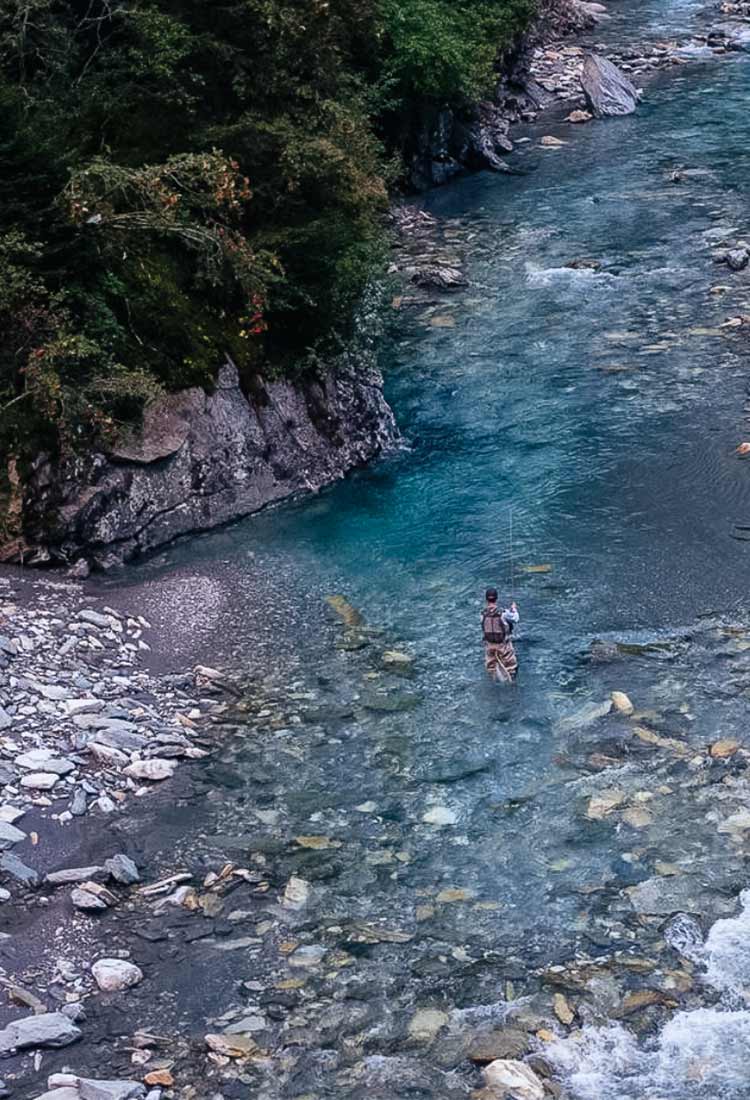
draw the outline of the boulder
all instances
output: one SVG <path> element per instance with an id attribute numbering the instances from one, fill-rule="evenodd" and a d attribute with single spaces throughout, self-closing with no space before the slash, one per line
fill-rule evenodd
<path id="1" fill-rule="evenodd" d="M 81 1037 L 81 1032 L 68 1017 L 56 1012 L 30 1016 L 13 1022 L 0 1032 L 0 1053 L 5 1054 L 13 1050 L 41 1047 L 61 1047 L 71 1044 Z"/>
<path id="2" fill-rule="evenodd" d="M 136 965 L 125 960 L 117 959 L 100 959 L 92 967 L 92 973 L 100 990 L 107 992 L 117 992 L 131 987 L 143 980 L 143 972 Z"/>
<path id="3" fill-rule="evenodd" d="M 500 1059 L 493 1062 L 484 1068 L 483 1073 L 486 1087 L 483 1094 L 486 1100 L 545 1100 L 545 1091 L 541 1080 L 528 1065 L 520 1061 Z"/>
<path id="4" fill-rule="evenodd" d="M 589 52 L 585 59 L 581 79 L 581 83 L 589 111 L 597 118 L 626 115 L 634 112 L 637 106 L 639 97 L 638 91 L 632 83 L 613 63 L 598 55 Z"/>

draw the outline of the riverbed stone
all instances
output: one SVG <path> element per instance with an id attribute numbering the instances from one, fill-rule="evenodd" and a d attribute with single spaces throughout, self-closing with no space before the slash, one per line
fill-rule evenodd
<path id="1" fill-rule="evenodd" d="M 0 869 L 6 872 L 18 881 L 30 887 L 35 887 L 39 885 L 41 881 L 41 877 L 39 872 L 23 863 L 20 859 L 11 852 L 5 852 L 0 857 Z"/>
<path id="2" fill-rule="evenodd" d="M 146 760 L 136 761 L 127 767 L 123 769 L 123 774 L 129 777 L 141 780 L 160 781 L 171 778 L 174 774 L 177 765 L 172 761 L 162 758 L 154 757 Z"/>
<path id="3" fill-rule="evenodd" d="M 500 1059 L 491 1063 L 482 1070 L 485 1083 L 482 1100 L 545 1100 L 545 1092 L 543 1083 L 530 1067 L 521 1061 Z"/>
<path id="4" fill-rule="evenodd" d="M 101 873 L 102 869 L 100 866 L 86 866 L 88 867 L 62 869 L 47 874 L 45 881 L 52 885 L 60 885 L 78 883 L 84 882 Z"/>
<path id="5" fill-rule="evenodd" d="M 118 854 L 105 861 L 104 868 L 114 880 L 124 885 L 130 885 L 140 881 L 140 875 L 137 867 L 134 861 L 124 854 Z"/>
<path id="6" fill-rule="evenodd" d="M 53 772 L 34 772 L 22 777 L 20 781 L 21 786 L 29 789 L 40 790 L 50 790 L 55 787 L 59 780 L 60 776 Z"/>
<path id="7" fill-rule="evenodd" d="M 141 1100 L 146 1094 L 146 1087 L 142 1083 L 125 1080 L 100 1080 L 76 1077 L 76 1086 L 79 1100 Z"/>
<path id="8" fill-rule="evenodd" d="M 530 1042 L 528 1034 L 518 1029 L 512 1028 L 488 1028 L 467 1037 L 466 1054 L 471 1061 L 482 1064 L 500 1060 L 514 1060 L 522 1058 L 528 1051 Z"/>
<path id="9" fill-rule="evenodd" d="M 429 1008 L 423 1008 L 416 1011 L 409 1023 L 408 1030 L 410 1037 L 420 1043 L 431 1042 L 442 1028 L 449 1022 L 448 1014 L 440 1010 Z"/>
<path id="10" fill-rule="evenodd" d="M 0 820 L 0 850 L 4 850 L 9 848 L 27 838 L 27 834 L 13 825 Z"/>
<path id="11" fill-rule="evenodd" d="M 78 613 L 77 618 L 82 621 L 103 629 L 108 629 L 112 627 L 112 622 L 111 618 L 92 609 L 84 609 Z"/>
<path id="12" fill-rule="evenodd" d="M 14 1021 L 0 1032 L 0 1053 L 8 1053 L 15 1049 L 21 1050 L 26 1048 L 49 1047 L 62 1047 L 74 1042 L 81 1036 L 81 1031 L 68 1017 L 59 1012 L 35 1015 Z"/>
<path id="13" fill-rule="evenodd" d="M 586 811 L 586 816 L 592 820 L 602 820 L 624 804 L 627 798 L 627 793 L 621 790 L 611 789 L 592 796 L 589 800 Z"/>
<path id="14" fill-rule="evenodd" d="M 593 724 L 601 718 L 606 716 L 611 712 L 613 704 L 611 698 L 600 702 L 591 701 L 573 713 L 562 718 L 555 724 L 558 732 L 567 733 L 583 729 Z"/>
<path id="15" fill-rule="evenodd" d="M 282 906 L 287 909 L 300 910 L 306 906 L 310 898 L 311 888 L 309 883 L 305 880 L 296 876 L 292 876 L 287 883 L 281 901 Z"/>
<path id="16" fill-rule="evenodd" d="M 740 747 L 740 743 L 733 739 L 728 738 L 718 740 L 711 745 L 709 751 L 712 758 L 717 759 L 726 759 L 734 755 Z"/>
<path id="17" fill-rule="evenodd" d="M 611 693 L 611 698 L 614 709 L 620 714 L 624 716 L 629 716 L 633 714 L 634 710 L 634 705 L 626 693 L 616 690 Z"/>
<path id="18" fill-rule="evenodd" d="M 97 961 L 92 967 L 92 973 L 99 989 L 105 992 L 112 992 L 121 991 L 140 983 L 143 979 L 143 973 L 139 967 L 127 960 L 106 958 Z"/>
<path id="19" fill-rule="evenodd" d="M 74 770 L 76 765 L 72 761 L 59 757 L 50 749 L 38 748 L 19 755 L 14 759 L 14 763 L 18 766 L 33 772 L 46 772 L 64 776 Z"/>

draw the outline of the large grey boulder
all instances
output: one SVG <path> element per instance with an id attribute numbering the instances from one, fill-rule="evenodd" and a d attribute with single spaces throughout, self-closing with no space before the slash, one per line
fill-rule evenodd
<path id="1" fill-rule="evenodd" d="M 634 112 L 638 104 L 639 94 L 635 86 L 613 63 L 598 55 L 589 52 L 585 59 L 581 79 L 581 83 L 589 110 L 597 118 L 626 115 Z"/>
<path id="2" fill-rule="evenodd" d="M 14 1050 L 38 1047 L 62 1047 L 74 1042 L 81 1036 L 81 1032 L 68 1017 L 60 1013 L 45 1013 L 24 1018 L 13 1022 L 0 1032 L 0 1053 L 8 1053 Z"/>

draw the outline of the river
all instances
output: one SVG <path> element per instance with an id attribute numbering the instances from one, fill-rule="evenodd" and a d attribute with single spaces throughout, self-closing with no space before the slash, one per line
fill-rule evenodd
<path id="1" fill-rule="evenodd" d="M 557 1033 L 536 1040 L 574 1100 L 741 1100 L 750 1096 L 750 948 L 739 893 L 749 883 L 747 832 L 726 821 L 749 805 L 745 754 L 712 760 L 706 747 L 719 740 L 748 744 L 750 546 L 750 468 L 733 453 L 748 429 L 746 326 L 721 326 L 750 309 L 748 276 L 711 263 L 714 246 L 745 233 L 748 209 L 750 57 L 739 55 L 677 67 L 653 79 L 635 116 L 577 127 L 547 119 L 513 157 L 519 175 L 468 177 L 427 196 L 425 204 L 468 255 L 469 289 L 437 305 L 401 315 L 383 358 L 389 396 L 409 446 L 326 492 L 177 546 L 106 584 L 171 628 L 174 659 L 234 660 L 256 677 L 257 702 L 224 745 L 225 770 L 206 764 L 203 802 L 180 819 L 184 833 L 162 862 L 197 847 L 267 869 L 280 890 L 291 873 L 310 881 L 314 900 L 285 933 L 306 948 L 299 969 L 287 970 L 275 907 L 254 917 L 256 943 L 222 971 L 212 942 L 195 944 L 190 964 L 206 991 L 191 1020 L 233 1005 L 232 975 L 272 982 L 303 975 L 293 1010 L 266 1021 L 265 1046 L 290 1049 L 282 1070 L 249 1072 L 258 1097 L 442 1097 L 464 1095 L 476 1078 L 455 1052 L 470 1028 L 513 1026 Z M 485 682 L 477 628 L 482 592 L 492 582 L 520 604 L 520 682 L 507 691 Z M 688 36 L 702 5 L 674 0 L 622 1 L 597 38 Z M 336 625 L 324 597 L 343 593 L 374 632 Z M 628 692 L 637 714 L 600 713 L 613 690 Z M 398 676 L 381 659 L 391 648 L 414 655 L 414 666 Z M 565 1026 L 553 1015 L 552 995 L 562 990 L 576 1018 Z M 613 800 L 602 812 L 589 800 L 606 792 Z M 405 942 L 376 942 L 373 926 Z M 567 144 L 540 147 L 545 132 Z"/>

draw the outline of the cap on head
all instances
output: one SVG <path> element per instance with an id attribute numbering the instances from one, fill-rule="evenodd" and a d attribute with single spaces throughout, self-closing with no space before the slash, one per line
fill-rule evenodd
<path id="1" fill-rule="evenodd" d="M 488 603 L 492 603 L 497 602 L 498 598 L 498 592 L 495 588 L 490 587 L 486 591 L 485 597 Z"/>

